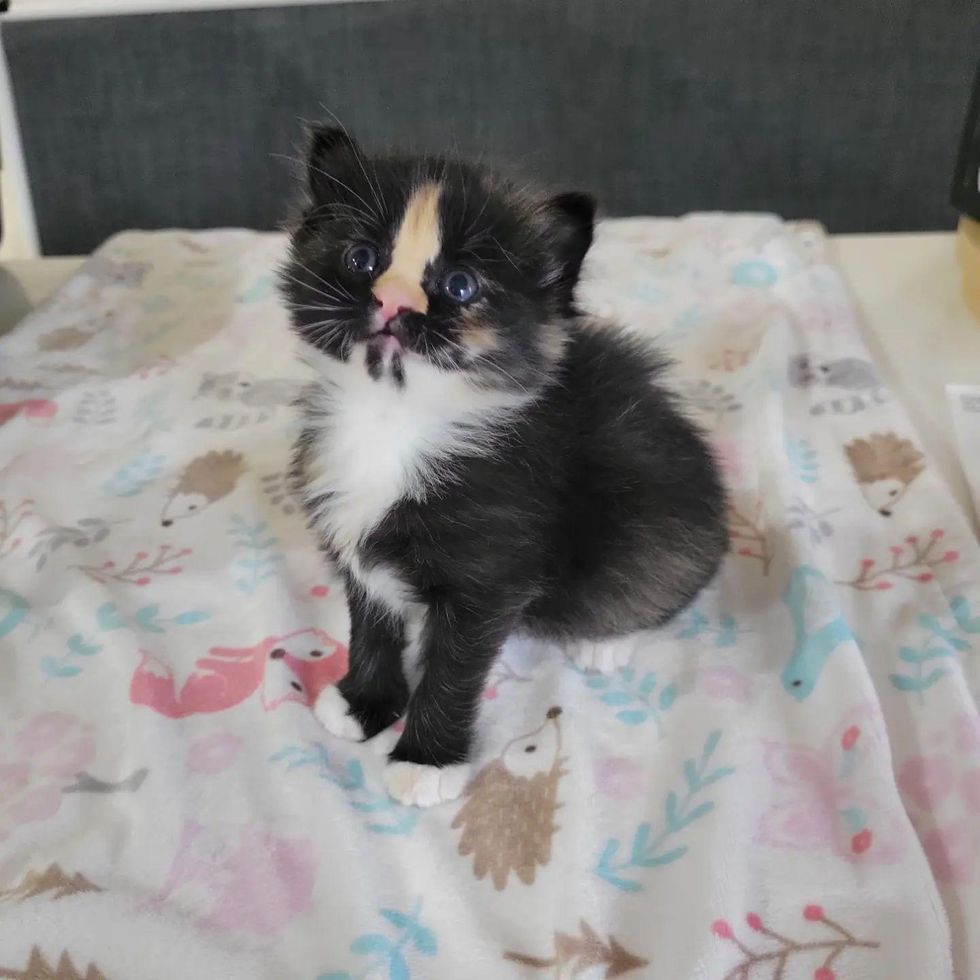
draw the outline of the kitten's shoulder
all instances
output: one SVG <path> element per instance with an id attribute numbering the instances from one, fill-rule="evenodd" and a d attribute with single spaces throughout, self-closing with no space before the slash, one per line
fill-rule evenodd
<path id="1" fill-rule="evenodd" d="M 631 388 L 638 384 L 649 387 L 652 382 L 662 379 L 672 364 L 651 342 L 611 321 L 588 316 L 580 316 L 571 321 L 564 364 L 573 382 L 598 383 L 612 387 L 625 386 Z"/>

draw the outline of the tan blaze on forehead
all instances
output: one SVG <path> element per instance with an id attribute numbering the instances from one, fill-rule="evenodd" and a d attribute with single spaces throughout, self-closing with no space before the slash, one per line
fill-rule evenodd
<path id="1" fill-rule="evenodd" d="M 414 300 L 413 305 L 422 312 L 427 312 L 428 298 L 421 284 L 426 266 L 438 256 L 441 245 L 439 218 L 439 207 L 440 185 L 436 183 L 427 183 L 416 188 L 409 199 L 401 222 L 394 237 L 391 262 L 389 266 L 376 282 L 374 288 L 375 294 L 388 284 L 395 285 L 408 292 Z"/>

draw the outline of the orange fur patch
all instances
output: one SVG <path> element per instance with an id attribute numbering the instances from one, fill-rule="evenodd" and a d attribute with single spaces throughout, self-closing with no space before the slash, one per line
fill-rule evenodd
<path id="1" fill-rule="evenodd" d="M 375 284 L 376 291 L 386 284 L 395 282 L 413 298 L 413 305 L 423 313 L 428 310 L 428 299 L 421 285 L 426 265 L 438 256 L 441 245 L 439 218 L 439 199 L 441 188 L 437 183 L 426 183 L 415 189 L 407 204 L 403 218 L 394 238 L 391 263 Z"/>

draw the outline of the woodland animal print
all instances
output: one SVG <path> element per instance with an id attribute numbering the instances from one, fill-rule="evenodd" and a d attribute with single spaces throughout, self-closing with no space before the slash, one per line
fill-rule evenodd
<path id="1" fill-rule="evenodd" d="M 882 516 L 890 517 L 910 485 L 925 470 L 924 457 L 909 440 L 900 437 L 894 433 L 883 433 L 852 441 L 845 446 L 844 450 L 855 476 L 868 503 Z"/>
<path id="2" fill-rule="evenodd" d="M 273 398 L 283 380 L 298 376 L 289 324 L 270 285 L 286 257 L 284 236 L 241 231 L 122 233 L 99 251 L 108 263 L 146 266 L 114 285 L 83 272 L 0 341 L 0 403 L 17 403 L 0 432 L 0 976 L 28 980 L 456 980 L 776 980 L 894 980 L 980 976 L 980 687 L 980 547 L 896 398 L 872 386 L 877 367 L 856 332 L 854 310 L 820 228 L 798 232 L 773 217 L 716 215 L 600 222 L 576 300 L 670 346 L 673 381 L 693 394 L 731 486 L 731 553 L 711 586 L 665 628 L 634 636 L 630 662 L 597 656 L 522 634 L 511 636 L 478 694 L 478 737 L 456 801 L 424 810 L 390 797 L 386 755 L 404 720 L 365 744 L 330 737 L 311 708 L 345 676 L 352 633 L 342 580 L 331 572 L 285 483 L 297 415 Z M 232 430 L 197 424 L 223 415 L 267 418 Z M 490 538 L 468 520 L 457 529 L 478 556 Z M 805 353 L 814 379 L 793 385 L 786 366 Z M 371 441 L 353 442 L 357 464 L 372 465 Z M 488 480 L 480 498 L 496 507 L 502 490 Z M 369 163 L 366 185 L 349 185 L 375 207 Z M 595 527 L 602 512 L 585 511 L 578 524 Z M 410 619 L 409 652 L 418 648 L 418 624 Z"/>
<path id="3" fill-rule="evenodd" d="M 185 467 L 164 508 L 161 517 L 161 526 L 170 527 L 175 521 L 195 515 L 233 492 L 246 469 L 245 460 L 241 454 L 230 450 L 220 452 L 211 451 L 193 460 Z"/>

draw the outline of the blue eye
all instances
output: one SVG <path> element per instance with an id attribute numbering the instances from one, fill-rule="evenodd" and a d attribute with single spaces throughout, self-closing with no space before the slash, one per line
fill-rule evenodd
<path id="1" fill-rule="evenodd" d="M 457 269 L 449 272 L 443 280 L 442 291 L 452 301 L 461 304 L 471 301 L 478 293 L 478 284 L 473 274 L 461 269 Z"/>
<path id="2" fill-rule="evenodd" d="M 344 255 L 344 264 L 351 273 L 369 275 L 374 273 L 378 265 L 378 252 L 373 246 L 367 243 L 358 243 L 348 247 Z"/>

